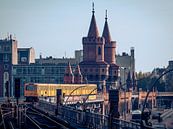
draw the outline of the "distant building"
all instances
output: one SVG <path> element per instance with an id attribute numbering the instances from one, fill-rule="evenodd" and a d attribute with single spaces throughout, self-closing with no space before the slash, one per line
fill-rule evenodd
<path id="1" fill-rule="evenodd" d="M 75 50 L 75 58 L 77 62 L 77 64 L 78 64 L 83 61 L 83 50 Z"/>
<path id="2" fill-rule="evenodd" d="M 83 52 L 82 50 L 76 50 L 75 53 L 75 57 L 73 58 L 64 58 L 66 57 L 60 58 L 53 58 L 52 56 L 44 58 L 43 58 L 41 55 L 39 59 L 35 59 L 35 63 L 38 64 L 48 64 L 46 65 L 51 64 L 55 64 L 53 65 L 60 64 L 68 64 L 69 61 L 71 64 L 79 64 L 80 62 L 81 60 L 82 62 Z"/>
<path id="3" fill-rule="evenodd" d="M 12 38 L 12 35 L 9 36 L 9 37 L 5 39 L 1 39 L 0 42 L 0 97 L 3 97 L 9 95 L 9 96 L 13 96 L 14 92 L 14 80 L 13 75 L 15 71 L 13 71 L 13 66 L 17 66 L 18 64 L 22 66 L 23 65 L 28 65 L 32 63 L 35 63 L 35 52 L 33 48 L 18 48 L 18 43 L 16 39 Z M 8 95 L 7 93 L 8 91 Z"/>
<path id="4" fill-rule="evenodd" d="M 130 71 L 130 76 L 134 75 L 132 74 L 135 73 L 135 51 L 133 46 L 130 50 L 130 54 L 128 54 L 124 52 L 123 51 L 122 55 L 116 55 L 116 62 L 117 64 L 120 68 L 120 74 L 121 84 L 122 84 L 126 83 L 127 77 Z"/>
<path id="5" fill-rule="evenodd" d="M 36 64 L 48 64 L 46 65 L 53 64 L 55 65 L 60 64 L 68 64 L 69 61 L 71 64 L 76 64 L 77 62 L 75 58 L 63 58 L 65 57 L 61 58 L 54 58 L 51 56 L 49 57 L 36 59 Z"/>
<path id="6" fill-rule="evenodd" d="M 12 95 L 13 93 L 13 88 L 11 84 L 12 76 L 12 65 L 18 64 L 17 63 L 18 59 L 17 52 L 17 40 L 13 39 L 12 36 L 13 35 L 9 35 L 11 36 L 5 39 L 1 39 L 0 42 L 0 97 L 3 97 L 7 95 L 7 91 L 8 91 L 8 95 Z M 9 85 L 8 86 L 8 87 L 5 86 Z"/>
<path id="7" fill-rule="evenodd" d="M 28 64 L 35 63 L 35 52 L 34 48 L 30 47 L 32 48 L 18 48 L 18 64 Z"/>

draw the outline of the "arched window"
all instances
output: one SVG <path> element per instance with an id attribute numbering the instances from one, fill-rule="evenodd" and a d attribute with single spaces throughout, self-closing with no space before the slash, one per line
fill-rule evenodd
<path id="1" fill-rule="evenodd" d="M 98 47 L 98 55 L 101 55 L 101 47 Z"/>

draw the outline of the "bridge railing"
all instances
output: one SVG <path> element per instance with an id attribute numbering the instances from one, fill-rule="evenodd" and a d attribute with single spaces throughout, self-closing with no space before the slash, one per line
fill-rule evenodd
<path id="1" fill-rule="evenodd" d="M 58 108 L 58 112 L 61 117 L 71 123 L 74 123 L 81 126 L 89 128 L 95 128 L 99 129 L 103 128 L 106 129 L 108 126 L 108 118 L 109 117 L 98 114 L 87 112 L 83 112 L 85 111 L 75 109 L 70 107 L 64 106 L 59 106 Z"/>
<path id="2" fill-rule="evenodd" d="M 58 115 L 62 117 L 60 118 L 62 118 L 68 121 L 69 122 L 76 123 L 74 124 L 79 124 L 83 123 L 83 115 L 81 111 L 80 110 L 76 110 L 72 108 L 70 108 L 66 106 L 59 106 L 58 109 Z"/>
<path id="3" fill-rule="evenodd" d="M 133 122 L 120 119 L 113 118 L 112 121 L 112 128 L 119 128 L 117 129 L 121 128 L 119 129 L 123 128 L 134 129 L 141 129 L 141 125 L 138 123 Z"/>
<path id="4" fill-rule="evenodd" d="M 85 120 L 86 118 L 85 122 L 85 126 L 88 128 L 102 129 L 104 129 L 102 128 L 107 129 L 109 124 L 108 121 L 108 116 L 103 115 L 89 112 L 85 112 Z"/>
<path id="5" fill-rule="evenodd" d="M 58 106 L 58 117 L 59 117 L 65 120 L 74 125 L 75 124 L 82 127 L 98 129 L 107 129 L 111 126 L 112 128 L 121 129 L 125 128 L 132 129 L 141 129 L 141 128 L 140 124 L 128 121 L 127 121 L 120 119 L 113 118 L 111 123 L 113 123 L 110 125 L 109 117 L 104 115 L 94 113 L 80 110 L 78 109 L 73 108 L 69 106 Z M 47 110 L 52 111 L 50 112 L 55 112 L 56 107 L 57 108 L 55 104 L 53 104 L 45 102 L 39 102 L 40 104 L 38 105 L 43 106 L 44 106 L 44 109 Z"/>

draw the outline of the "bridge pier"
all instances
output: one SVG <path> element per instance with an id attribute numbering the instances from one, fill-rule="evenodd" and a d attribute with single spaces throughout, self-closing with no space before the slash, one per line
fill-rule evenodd
<path id="1" fill-rule="evenodd" d="M 120 114 L 119 116 L 118 102 L 119 104 L 119 93 L 118 89 L 112 89 L 110 90 L 109 91 L 109 101 L 110 105 L 108 106 L 110 106 L 109 111 L 109 129 L 113 129 L 112 125 L 114 117 L 115 118 L 119 118 Z"/>
<path id="2" fill-rule="evenodd" d="M 55 114 L 58 115 L 59 113 L 58 109 L 60 108 L 58 108 L 61 104 L 62 106 L 62 100 L 61 102 L 62 98 L 62 89 L 56 89 L 56 94 L 57 100 L 56 101 L 57 107 L 55 111 Z"/>

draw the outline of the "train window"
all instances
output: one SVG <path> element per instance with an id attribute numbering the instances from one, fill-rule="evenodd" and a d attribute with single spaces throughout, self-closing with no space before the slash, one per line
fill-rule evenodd
<path id="1" fill-rule="evenodd" d="M 28 85 L 27 87 L 26 85 L 26 90 L 32 91 L 36 90 L 36 87 L 32 85 Z"/>

